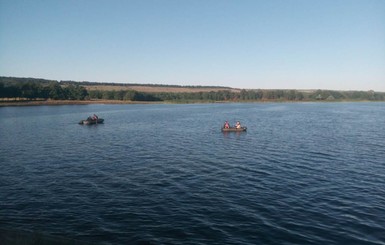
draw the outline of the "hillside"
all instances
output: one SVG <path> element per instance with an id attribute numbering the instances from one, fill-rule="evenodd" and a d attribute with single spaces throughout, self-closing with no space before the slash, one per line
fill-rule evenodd
<path id="1" fill-rule="evenodd" d="M 155 84 L 148 84 L 126 83 L 107 83 L 87 82 L 65 81 L 60 81 L 60 84 L 65 85 L 71 84 L 74 85 L 79 85 L 85 87 L 89 91 L 93 91 L 97 90 L 104 91 L 123 91 L 132 90 L 140 92 L 151 93 L 180 93 L 203 92 L 208 92 L 212 91 L 214 92 L 221 91 L 240 92 L 240 89 L 233 88 L 220 86 L 183 86 L 177 85 Z"/>

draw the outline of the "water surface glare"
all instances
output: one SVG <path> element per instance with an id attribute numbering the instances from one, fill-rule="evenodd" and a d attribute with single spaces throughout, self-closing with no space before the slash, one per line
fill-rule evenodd
<path id="1" fill-rule="evenodd" d="M 34 231 L 99 244 L 365 244 L 385 244 L 385 103 L 236 103 L 232 104 L 144 105 L 79 105 L 23 107 L 0 107 L 0 228 L 11 230 Z M 220 128 L 225 120 L 235 123 L 238 119 L 249 129 L 243 133 L 221 133 Z M 104 124 L 87 126 L 76 124 L 94 112 L 106 120 Z"/>

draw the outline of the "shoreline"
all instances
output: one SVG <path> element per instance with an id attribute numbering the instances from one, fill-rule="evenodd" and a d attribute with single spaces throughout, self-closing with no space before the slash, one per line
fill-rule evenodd
<path id="1" fill-rule="evenodd" d="M 332 101 L 320 100 L 304 100 L 300 101 L 282 100 L 271 100 L 249 101 L 186 101 L 182 102 L 174 101 L 132 101 L 110 100 L 35 100 L 28 101 L 24 100 L 22 101 L 0 101 L 0 107 L 28 106 L 47 106 L 70 105 L 79 105 L 102 104 L 163 104 L 194 104 L 200 103 L 204 104 L 215 103 L 321 103 L 328 103 L 359 102 L 384 102 L 382 101 L 358 100 L 336 100 Z"/>
<path id="2" fill-rule="evenodd" d="M 166 103 L 164 102 L 150 102 L 142 101 L 144 102 L 138 101 L 130 101 L 108 100 L 38 100 L 36 101 L 32 100 L 30 101 L 0 101 L 0 107 L 15 106 L 37 106 L 48 105 L 52 106 L 59 105 L 79 105 L 100 104 L 153 104 Z"/>

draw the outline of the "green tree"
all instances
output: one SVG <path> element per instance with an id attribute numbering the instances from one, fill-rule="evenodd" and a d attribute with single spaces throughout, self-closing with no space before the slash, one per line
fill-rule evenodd
<path id="1" fill-rule="evenodd" d="M 81 86 L 77 85 L 70 84 L 63 89 L 65 99 L 74 100 L 84 100 L 84 99 L 88 94 L 85 88 Z"/>
<path id="2" fill-rule="evenodd" d="M 65 99 L 65 95 L 63 90 L 59 84 L 57 83 L 53 83 L 55 84 L 51 84 L 48 86 L 49 92 L 49 98 L 53 99 L 54 100 L 61 100 Z"/>

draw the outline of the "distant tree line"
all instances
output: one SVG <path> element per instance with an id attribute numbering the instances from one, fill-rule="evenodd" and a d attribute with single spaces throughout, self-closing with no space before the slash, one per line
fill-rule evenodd
<path id="1" fill-rule="evenodd" d="M 379 101 L 385 101 L 385 93 L 380 93 L 372 91 L 342 91 L 322 90 L 318 90 L 310 92 L 303 92 L 295 90 L 266 90 L 258 89 L 256 90 L 242 90 L 239 92 L 233 92 L 226 90 L 214 92 L 183 93 L 159 93 L 155 95 L 162 100 L 180 101 L 187 100 L 219 101 L 331 101 L 354 100 L 358 101 L 362 100 Z"/>
<path id="2" fill-rule="evenodd" d="M 381 92 L 367 91 L 344 91 L 322 90 L 307 91 L 291 90 L 278 90 L 280 89 L 269 90 L 263 89 L 232 91 L 223 86 L 224 90 L 205 92 L 164 92 L 148 93 L 131 90 L 88 90 L 80 85 L 88 82 L 84 82 L 79 84 L 72 81 L 59 81 L 41 79 L 29 78 L 0 77 L 0 99 L 16 99 L 20 98 L 30 100 L 46 99 L 61 100 L 109 100 L 132 101 L 162 101 L 179 102 L 183 103 L 199 101 L 203 102 L 226 101 L 325 101 L 342 101 L 346 100 L 359 101 L 363 100 L 374 101 L 385 101 L 385 93 Z M 112 85 L 107 83 L 106 86 Z M 94 85 L 100 85 L 99 83 Z"/>
<path id="3" fill-rule="evenodd" d="M 167 92 L 147 93 L 131 90 L 109 91 L 94 90 L 88 91 L 89 97 L 91 99 L 124 100 L 139 101 L 165 101 L 184 102 L 201 101 L 205 102 L 224 101 L 234 102 L 239 101 L 320 101 L 342 101 L 351 100 L 360 101 L 364 100 L 373 101 L 385 101 L 385 93 L 381 93 L 372 91 L 344 91 L 322 90 L 318 90 L 310 92 L 303 92 L 295 90 L 266 90 L 258 89 L 256 90 L 242 90 L 239 92 L 233 92 L 229 90 L 225 90 L 205 92 Z"/>
<path id="4" fill-rule="evenodd" d="M 29 79 L 28 81 L 19 82 L 15 81 L 11 82 L 12 83 L 1 81 L 0 79 L 0 98 L 16 99 L 20 98 L 30 100 L 52 99 L 55 100 L 83 100 L 87 98 L 88 94 L 86 89 L 82 86 L 76 85 L 61 86 L 58 82 L 54 81 L 48 81 L 41 82 L 38 80 L 33 80 Z"/>
<path id="5" fill-rule="evenodd" d="M 88 90 L 88 95 L 89 99 L 96 100 L 96 99 L 101 100 L 111 100 L 132 101 L 162 101 L 162 99 L 161 99 L 155 95 L 150 93 L 139 92 L 134 90 L 121 90 L 117 91 L 103 90 L 90 90 L 89 92 Z"/>

